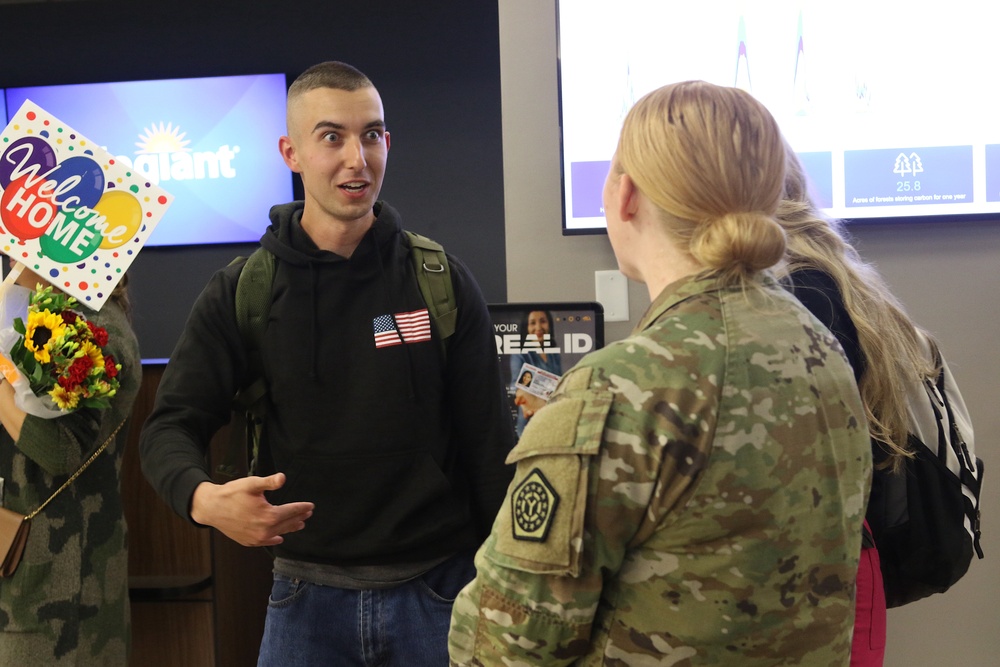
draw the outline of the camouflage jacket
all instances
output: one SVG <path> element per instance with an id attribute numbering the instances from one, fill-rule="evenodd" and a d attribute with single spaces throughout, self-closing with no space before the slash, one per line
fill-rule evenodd
<path id="1" fill-rule="evenodd" d="M 130 611 L 128 597 L 126 533 L 119 479 L 127 429 L 123 429 L 93 463 L 33 519 L 25 554 L 13 578 L 0 579 L 0 665 L 125 665 L 128 651 Z M 87 319 L 109 331 L 108 351 L 121 363 L 120 388 L 107 410 L 84 409 L 50 420 L 27 415 L 16 444 L 5 431 L 0 428 L 0 477 L 5 478 L 4 507 L 26 514 L 40 505 L 68 478 L 130 413 L 141 382 L 142 369 L 136 338 L 121 308 L 109 301 L 99 313 L 84 309 Z"/>
<path id="2" fill-rule="evenodd" d="M 631 336 L 589 355 L 563 377 L 549 404 L 535 415 L 508 460 L 518 468 L 491 534 L 476 556 L 477 576 L 455 602 L 449 643 L 452 664 L 489 666 L 582 665 L 848 665 L 850 652 L 854 585 L 872 464 L 867 425 L 853 375 L 836 340 L 796 300 L 769 280 L 747 291 L 720 289 L 713 280 L 688 278 L 668 286 L 653 303 Z"/>

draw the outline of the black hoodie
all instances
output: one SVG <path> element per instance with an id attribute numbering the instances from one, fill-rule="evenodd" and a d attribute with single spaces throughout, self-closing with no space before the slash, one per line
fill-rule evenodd
<path id="1" fill-rule="evenodd" d="M 283 471 L 288 481 L 269 498 L 273 504 L 310 500 L 316 507 L 304 530 L 286 535 L 275 554 L 287 558 L 340 565 L 388 565 L 432 560 L 478 544 L 489 531 L 512 474 L 503 463 L 513 441 L 488 313 L 474 278 L 459 260 L 449 256 L 459 315 L 455 332 L 448 342 L 446 364 L 436 330 L 425 340 L 376 347 L 374 321 L 387 315 L 389 323 L 404 327 L 400 315 L 425 310 L 397 212 L 385 203 L 375 204 L 376 221 L 349 259 L 318 249 L 301 227 L 302 202 L 273 207 L 272 223 L 260 242 L 278 258 L 268 325 L 263 339 L 263 362 L 269 393 L 260 475 Z M 229 419 L 229 400 L 248 370 L 234 315 L 235 286 L 241 265 L 218 271 L 197 301 L 163 377 L 153 411 L 144 428 L 141 444 L 143 468 L 154 487 L 185 518 L 195 486 L 209 478 L 203 455 L 210 436 Z"/>

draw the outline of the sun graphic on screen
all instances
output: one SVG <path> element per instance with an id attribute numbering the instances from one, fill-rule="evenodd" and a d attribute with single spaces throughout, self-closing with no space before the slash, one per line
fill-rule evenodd
<path id="1" fill-rule="evenodd" d="M 169 123 L 160 122 L 159 124 L 154 123 L 143 131 L 139 136 L 140 141 L 136 142 L 140 154 L 149 153 L 171 153 L 181 151 L 191 151 L 187 146 L 191 141 L 184 139 L 186 133 Z"/>

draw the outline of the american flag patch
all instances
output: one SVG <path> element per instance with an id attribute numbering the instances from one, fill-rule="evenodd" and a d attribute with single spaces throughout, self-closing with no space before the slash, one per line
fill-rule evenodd
<path id="1" fill-rule="evenodd" d="M 425 308 L 414 312 L 381 315 L 374 318 L 373 323 L 375 347 L 379 348 L 407 343 L 414 343 L 431 340 L 429 311 Z"/>

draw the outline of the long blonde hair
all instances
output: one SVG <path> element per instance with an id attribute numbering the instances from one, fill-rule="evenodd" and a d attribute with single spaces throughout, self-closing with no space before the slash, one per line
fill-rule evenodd
<path id="1" fill-rule="evenodd" d="M 939 370 L 926 354 L 921 337 L 926 339 L 936 360 L 937 342 L 912 321 L 876 269 L 864 261 L 851 244 L 841 222 L 827 218 L 818 211 L 808 192 L 808 178 L 796 155 L 788 148 L 784 199 L 779 206 L 777 218 L 786 232 L 787 248 L 785 260 L 777 269 L 778 276 L 786 276 L 797 270 L 816 269 L 830 275 L 841 293 L 846 310 L 857 330 L 859 345 L 865 360 L 865 369 L 860 378 L 859 387 L 867 416 L 871 437 L 881 444 L 887 456 L 883 466 L 897 471 L 903 459 L 913 456 L 907 446 L 908 433 L 907 388 L 913 377 L 934 378 Z"/>
<path id="2" fill-rule="evenodd" d="M 678 247 L 708 269 L 717 273 L 723 283 L 745 285 L 752 275 L 777 263 L 784 254 L 784 233 L 773 217 L 782 193 L 785 166 L 783 141 L 775 120 L 763 105 L 742 90 L 713 85 L 702 81 L 688 81 L 664 86 L 644 96 L 631 108 L 623 124 L 614 168 L 629 175 L 641 192 L 659 209 L 661 222 Z"/>

